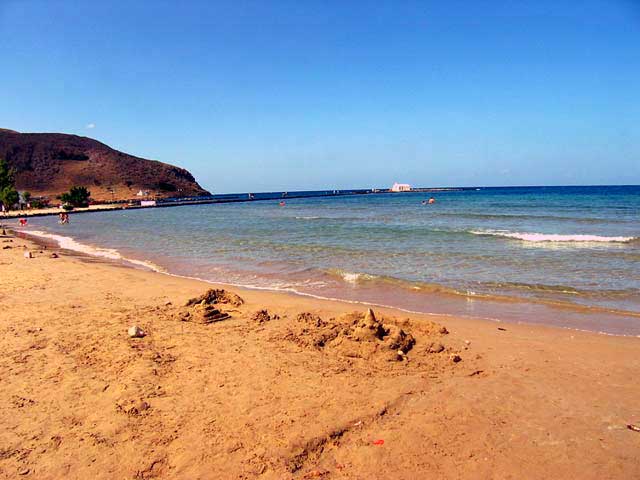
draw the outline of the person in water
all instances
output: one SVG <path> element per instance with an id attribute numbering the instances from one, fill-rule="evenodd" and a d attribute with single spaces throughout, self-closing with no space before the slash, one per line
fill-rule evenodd
<path id="1" fill-rule="evenodd" d="M 435 198 L 431 197 L 430 199 L 429 197 L 428 204 L 434 204 L 436 202 Z"/>

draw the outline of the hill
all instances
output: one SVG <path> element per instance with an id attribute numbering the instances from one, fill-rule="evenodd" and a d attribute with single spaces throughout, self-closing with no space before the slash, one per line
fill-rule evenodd
<path id="1" fill-rule="evenodd" d="M 148 191 L 151 196 L 163 197 L 208 195 L 209 193 L 198 184 L 191 173 L 185 169 L 157 161 L 140 158 L 118 151 L 96 140 L 86 137 L 57 133 L 22 133 L 0 128 L 0 158 L 4 158 L 16 172 L 17 189 L 30 191 L 34 196 L 54 196 L 66 191 L 73 185 L 86 186 L 92 193 L 92 198 L 96 200 L 121 200 L 134 198 L 139 190 Z"/>

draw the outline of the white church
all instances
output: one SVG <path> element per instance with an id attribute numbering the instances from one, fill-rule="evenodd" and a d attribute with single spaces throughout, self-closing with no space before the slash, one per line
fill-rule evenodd
<path id="1" fill-rule="evenodd" d="M 411 185 L 407 184 L 397 183 L 396 181 L 391 188 L 392 193 L 393 192 L 408 192 L 412 189 Z"/>

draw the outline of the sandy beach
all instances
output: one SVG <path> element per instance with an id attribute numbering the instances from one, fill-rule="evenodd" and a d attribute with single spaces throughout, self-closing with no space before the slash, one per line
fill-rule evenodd
<path id="1" fill-rule="evenodd" d="M 534 2 L 344 1 L 299 2 L 167 1 L 104 2 L 0 0 L 2 77 L 0 151 L 0 479 L 41 480 L 640 480 L 640 128 L 639 1 Z"/>
<path id="2" fill-rule="evenodd" d="M 3 356 L 0 371 L 0 474 L 1 478 L 188 479 L 231 478 L 297 479 L 520 478 L 630 479 L 640 477 L 640 434 L 626 426 L 639 423 L 640 339 L 454 317 L 407 314 L 389 309 L 374 309 L 375 319 L 365 315 L 367 306 L 261 291 L 233 289 L 76 256 L 19 238 L 0 237 L 0 324 Z M 200 301 L 184 304 L 212 288 L 226 289 Z M 147 334 L 142 338 L 130 338 L 126 330 L 136 324 Z"/>

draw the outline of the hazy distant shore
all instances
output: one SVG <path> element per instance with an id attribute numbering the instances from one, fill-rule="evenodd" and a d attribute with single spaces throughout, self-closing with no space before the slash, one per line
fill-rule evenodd
<path id="1" fill-rule="evenodd" d="M 359 195 L 393 193 L 387 189 L 349 189 L 345 190 L 324 190 L 312 191 L 272 192 L 217 194 L 198 197 L 181 197 L 152 200 L 153 204 L 149 205 L 142 204 L 140 199 L 130 201 L 122 200 L 112 203 L 104 203 L 92 205 L 86 208 L 74 208 L 72 213 L 80 213 L 106 211 L 122 209 L 166 207 L 205 204 L 228 203 L 294 199 L 301 198 L 336 197 Z M 33 217 L 57 215 L 63 210 L 57 206 L 56 207 L 40 208 L 7 211 L 0 215 L 0 219 L 5 218 Z M 458 187 L 426 188 L 413 188 L 412 193 L 445 192 L 469 190 L 476 190 L 476 188 Z"/>

